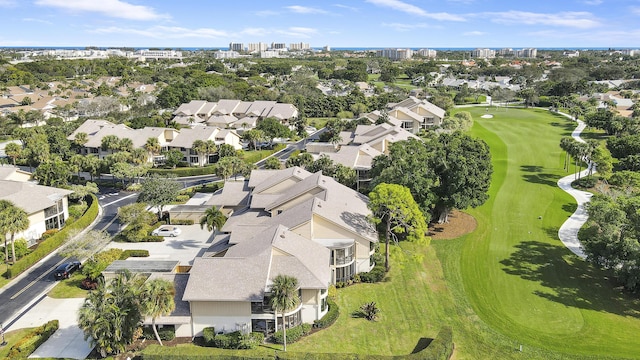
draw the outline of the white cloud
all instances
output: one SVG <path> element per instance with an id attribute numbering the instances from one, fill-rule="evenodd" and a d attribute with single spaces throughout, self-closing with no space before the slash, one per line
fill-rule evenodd
<path id="1" fill-rule="evenodd" d="M 159 39 L 173 39 L 196 38 L 205 38 L 209 39 L 216 38 L 225 38 L 230 36 L 227 32 L 210 28 L 202 28 L 192 29 L 179 27 L 156 26 L 145 29 L 123 28 L 112 26 L 113 27 L 99 28 L 89 32 L 104 34 L 130 34 Z"/>
<path id="2" fill-rule="evenodd" d="M 270 33 L 271 32 L 266 29 L 262 28 L 245 28 L 239 33 L 242 35 L 246 35 L 254 37 L 257 37 L 264 36 Z"/>
<path id="3" fill-rule="evenodd" d="M 14 0 L 0 0 L 0 7 L 13 7 L 17 5 L 17 2 Z"/>
<path id="4" fill-rule="evenodd" d="M 586 0 L 582 3 L 589 5 L 599 5 L 603 3 L 603 0 Z"/>
<path id="5" fill-rule="evenodd" d="M 479 16 L 485 16 L 495 23 L 508 24 L 544 25 L 553 26 L 560 26 L 578 28 L 584 29 L 596 27 L 600 25 L 599 21 L 593 17 L 592 13 L 586 12 L 562 12 L 554 14 L 536 13 L 512 10 L 505 12 L 491 12 Z"/>
<path id="6" fill-rule="evenodd" d="M 45 20 L 34 18 L 23 18 L 22 21 L 29 22 L 35 22 L 50 25 L 52 25 L 52 22 Z"/>
<path id="7" fill-rule="evenodd" d="M 93 12 L 100 13 L 106 16 L 134 20 L 154 20 L 166 18 L 170 16 L 158 14 L 153 8 L 140 5 L 135 5 L 119 0 L 102 0 L 98 1 L 76 0 L 38 0 L 34 2 L 38 5 L 58 8 L 67 10 L 73 12 Z"/>
<path id="8" fill-rule="evenodd" d="M 317 29 L 301 27 L 289 27 L 288 29 L 274 30 L 275 33 L 287 36 L 299 38 L 310 38 L 311 36 L 312 35 L 317 33 Z"/>
<path id="9" fill-rule="evenodd" d="M 602 31 L 593 31 L 571 32 L 556 30 L 543 30 L 524 34 L 534 38 L 544 38 L 552 40 L 564 40 L 568 44 L 573 44 L 563 46 L 604 46 L 610 47 L 621 46 L 629 46 L 629 39 L 636 39 L 640 38 L 640 29 L 631 29 L 627 30 L 611 31 L 606 30 Z"/>
<path id="10" fill-rule="evenodd" d="M 474 0 L 447 0 L 448 2 L 464 4 L 467 5 L 472 3 L 476 1 Z"/>
<path id="11" fill-rule="evenodd" d="M 463 35 L 466 36 L 481 36 L 486 34 L 485 32 L 477 31 L 471 31 L 467 32 L 464 32 Z"/>
<path id="12" fill-rule="evenodd" d="M 636 15 L 640 15 L 640 6 L 632 6 L 634 7 L 630 7 L 630 11 L 634 14 Z"/>
<path id="13" fill-rule="evenodd" d="M 327 11 L 320 9 L 315 8 L 296 5 L 295 5 L 284 7 L 286 8 L 293 12 L 297 13 L 306 14 L 325 14 L 328 12 Z"/>
<path id="14" fill-rule="evenodd" d="M 359 10 L 358 8 L 341 4 L 333 4 L 333 6 L 345 9 L 352 10 L 350 11 L 358 12 Z"/>
<path id="15" fill-rule="evenodd" d="M 430 13 L 416 6 L 403 2 L 399 0 L 364 0 L 375 5 L 383 7 L 388 7 L 398 11 L 404 12 L 409 14 L 418 16 L 431 18 L 436 20 L 451 21 L 465 21 L 464 17 L 458 15 L 446 13 Z"/>

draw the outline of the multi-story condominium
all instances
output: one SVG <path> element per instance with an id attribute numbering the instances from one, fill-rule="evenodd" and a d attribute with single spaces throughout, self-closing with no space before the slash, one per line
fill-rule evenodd
<path id="1" fill-rule="evenodd" d="M 503 48 L 497 51 L 497 53 L 501 56 L 512 56 L 515 54 L 513 49 L 511 48 Z"/>
<path id="2" fill-rule="evenodd" d="M 229 45 L 229 50 L 239 52 L 244 51 L 244 44 L 242 43 L 237 43 L 231 42 Z"/>
<path id="3" fill-rule="evenodd" d="M 278 43 L 272 42 L 270 48 L 270 49 L 275 50 L 286 50 L 287 48 L 285 43 Z"/>
<path id="4" fill-rule="evenodd" d="M 233 58 L 237 58 L 241 56 L 240 55 L 237 51 L 231 50 L 226 51 L 222 50 L 218 50 L 213 53 L 214 57 L 214 58 L 219 59 Z"/>
<path id="5" fill-rule="evenodd" d="M 640 55 L 640 50 L 638 49 L 624 49 L 620 51 L 623 55 L 627 55 L 632 56 Z"/>
<path id="6" fill-rule="evenodd" d="M 281 51 L 279 50 L 267 50 L 265 51 L 261 51 L 260 53 L 260 57 L 263 58 L 278 58 L 282 56 Z"/>
<path id="7" fill-rule="evenodd" d="M 299 43 L 290 43 L 289 48 L 289 50 L 308 50 L 310 49 L 310 45 L 309 43 L 305 43 L 301 42 Z"/>
<path id="8" fill-rule="evenodd" d="M 417 53 L 418 55 L 430 58 L 436 58 L 437 54 L 437 51 L 432 49 L 421 49 L 417 51 Z"/>
<path id="9" fill-rule="evenodd" d="M 206 207 L 216 206 L 224 213 L 230 213 L 228 220 L 213 240 L 211 247 L 193 261 L 181 301 L 189 302 L 191 336 L 200 336 L 204 327 L 212 327 L 221 332 L 241 331 L 245 332 L 258 331 L 270 333 L 283 325 L 282 314 L 275 314 L 269 304 L 272 280 L 279 275 L 295 276 L 299 283 L 300 306 L 286 314 L 286 328 L 320 319 L 327 311 L 327 291 L 330 284 L 349 281 L 358 273 L 370 271 L 374 265 L 372 258 L 378 238 L 375 229 L 368 220 L 371 213 L 367 206 L 368 198 L 319 172 L 314 174 L 298 167 L 280 170 L 253 170 L 248 180 L 240 182 L 227 181 L 221 192 L 215 195 L 206 203 Z"/>
<path id="10" fill-rule="evenodd" d="M 249 43 L 248 46 L 248 52 L 252 53 L 255 52 L 259 52 L 266 51 L 268 48 L 269 47 L 267 43 L 264 43 L 261 42 L 257 43 Z"/>
<path id="11" fill-rule="evenodd" d="M 412 50 L 407 48 L 408 49 L 387 49 L 377 50 L 377 56 L 382 57 L 388 58 L 392 60 L 403 60 L 412 58 L 413 52 Z"/>
<path id="12" fill-rule="evenodd" d="M 536 58 L 537 56 L 537 49 L 535 48 L 524 48 L 522 49 L 517 51 L 517 57 L 526 58 Z"/>
<path id="13" fill-rule="evenodd" d="M 173 50 L 144 50 L 139 50 L 134 53 L 135 57 L 136 56 L 147 58 L 174 58 L 178 59 L 182 58 L 182 52 Z"/>
<path id="14" fill-rule="evenodd" d="M 472 57 L 479 58 L 494 58 L 495 56 L 495 51 L 487 48 L 477 48 L 472 51 Z"/>
<path id="15" fill-rule="evenodd" d="M 25 238 L 30 246 L 35 245 L 37 239 L 39 239 L 45 231 L 53 229 L 61 229 L 69 217 L 68 208 L 68 196 L 72 191 L 58 188 L 38 185 L 28 181 L 30 178 L 30 174 L 24 172 L 17 168 L 8 166 L 0 166 L 0 200 L 7 200 L 12 202 L 16 206 L 22 209 L 27 213 L 29 221 L 29 228 L 14 235 L 15 239 Z"/>
<path id="16" fill-rule="evenodd" d="M 213 141 L 216 145 L 227 144 L 232 146 L 236 149 L 241 149 L 240 137 L 233 129 L 223 129 L 216 127 L 199 125 L 196 129 L 191 128 L 177 129 L 170 128 L 148 127 L 141 129 L 132 129 L 123 124 L 116 124 L 103 120 L 87 120 L 67 138 L 72 142 L 78 133 L 87 133 L 87 141 L 81 150 L 82 155 L 94 155 L 103 159 L 114 151 L 103 147 L 103 139 L 108 136 L 115 136 L 119 139 L 127 138 L 131 140 L 133 148 L 143 148 L 150 138 L 157 138 L 162 151 L 176 149 L 183 152 L 183 161 L 195 166 L 203 166 L 214 161 L 213 154 L 197 154 L 193 149 L 193 144 L 196 140 Z M 164 161 L 164 156 L 159 153 L 149 155 L 148 162 L 160 163 Z"/>

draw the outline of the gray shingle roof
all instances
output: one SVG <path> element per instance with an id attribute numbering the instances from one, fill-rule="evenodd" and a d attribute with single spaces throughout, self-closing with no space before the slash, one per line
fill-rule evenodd
<path id="1" fill-rule="evenodd" d="M 7 180 L 0 180 L 0 199 L 11 201 L 15 205 L 24 210 L 28 214 L 32 214 L 38 211 L 43 210 L 56 204 L 57 201 L 73 192 L 68 190 L 45 186 L 37 185 L 33 183 Z"/>

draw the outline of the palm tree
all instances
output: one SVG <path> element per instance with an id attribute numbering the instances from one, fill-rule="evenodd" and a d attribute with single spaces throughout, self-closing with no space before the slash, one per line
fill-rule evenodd
<path id="1" fill-rule="evenodd" d="M 9 209 L 14 205 L 10 201 L 6 200 L 0 200 L 0 232 L 4 239 L 5 263 L 8 262 L 8 250 L 7 237 L 8 229 L 7 231 L 8 221 L 8 213 L 7 209 Z"/>
<path id="2" fill-rule="evenodd" d="M 76 133 L 76 135 L 74 137 L 73 143 L 80 147 L 83 147 L 88 141 L 88 134 L 83 132 L 78 132 L 80 133 Z"/>
<path id="3" fill-rule="evenodd" d="M 104 137 L 103 137 L 101 141 L 101 147 L 103 151 L 111 150 L 111 153 L 119 147 L 119 138 L 115 135 L 108 135 Z"/>
<path id="4" fill-rule="evenodd" d="M 158 278 L 146 282 L 142 295 L 142 300 L 143 314 L 152 317 L 152 327 L 157 340 L 162 347 L 163 345 L 159 336 L 155 322 L 157 317 L 169 315 L 175 308 L 175 304 L 174 300 L 175 292 L 174 284 L 167 280 Z"/>
<path id="5" fill-rule="evenodd" d="M 207 146 L 205 142 L 202 140 L 195 140 L 192 144 L 191 149 L 198 154 L 198 165 L 201 165 L 201 155 L 205 154 L 207 150 Z"/>
<path id="6" fill-rule="evenodd" d="M 131 152 L 133 148 L 133 142 L 131 139 L 127 138 L 123 138 L 119 140 L 117 146 L 117 150 Z"/>
<path id="7" fill-rule="evenodd" d="M 227 218 L 219 209 L 214 206 L 206 210 L 204 214 L 201 218 L 200 223 L 201 229 L 206 225 L 208 231 L 219 230 L 223 227 L 227 219 Z"/>
<path id="8" fill-rule="evenodd" d="M 277 329 L 277 316 L 278 312 L 282 312 L 283 322 L 283 333 L 284 351 L 286 351 L 286 312 L 297 308 L 300 303 L 300 299 L 298 295 L 298 289 L 299 287 L 297 278 L 286 275 L 279 275 L 274 278 L 270 287 L 271 297 L 270 303 L 275 312 L 276 320 L 276 331 Z"/>
<path id="9" fill-rule="evenodd" d="M 15 234 L 28 229 L 30 224 L 27 213 L 22 209 L 16 206 L 10 201 L 3 200 L 0 204 L 0 228 L 5 235 L 5 258 L 7 261 L 8 257 L 6 238 L 7 233 L 11 234 L 10 238 L 12 251 L 12 264 L 15 264 L 16 259 L 14 242 Z"/>
<path id="10" fill-rule="evenodd" d="M 5 153 L 12 159 L 13 163 L 13 165 L 16 165 L 16 159 L 20 157 L 21 156 L 23 151 L 22 146 L 17 143 L 11 142 L 6 145 L 5 149 Z"/>
<path id="11" fill-rule="evenodd" d="M 145 150 L 146 150 L 153 156 L 159 154 L 161 150 L 162 149 L 160 144 L 158 138 L 154 137 L 149 137 L 151 138 L 148 138 L 144 146 Z"/>
<path id="12" fill-rule="evenodd" d="M 142 148 L 136 148 L 131 151 L 131 159 L 133 163 L 138 165 L 145 164 L 148 160 L 149 153 L 144 149 Z"/>
<path id="13" fill-rule="evenodd" d="M 208 157 L 209 155 L 214 154 L 218 151 L 218 147 L 213 140 L 208 140 L 204 142 L 206 150 L 207 160 L 206 162 L 209 162 Z"/>

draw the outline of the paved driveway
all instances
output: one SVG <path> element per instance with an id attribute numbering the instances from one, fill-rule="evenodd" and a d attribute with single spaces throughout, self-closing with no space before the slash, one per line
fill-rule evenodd
<path id="1" fill-rule="evenodd" d="M 57 319 L 59 322 L 59 329 L 29 357 L 32 358 L 57 358 L 84 359 L 89 355 L 93 348 L 88 342 L 84 340 L 84 335 L 81 329 L 77 325 L 77 313 L 82 304 L 85 299 L 80 298 L 62 299 L 54 299 L 46 296 L 11 326 L 8 330 L 15 330 L 23 328 L 36 327 L 40 326 L 49 321 Z"/>
<path id="2" fill-rule="evenodd" d="M 146 243 L 120 243 L 112 242 L 108 244 L 106 248 L 117 248 L 125 250 L 130 249 L 144 249 L 149 251 L 150 256 L 143 258 L 128 258 L 132 260 L 175 260 L 179 261 L 180 265 L 192 265 L 194 258 L 201 255 L 210 246 L 213 239 L 213 233 L 199 227 L 201 225 L 177 225 L 183 231 L 178 237 L 165 237 L 165 241 L 156 243 L 152 242 Z"/>

